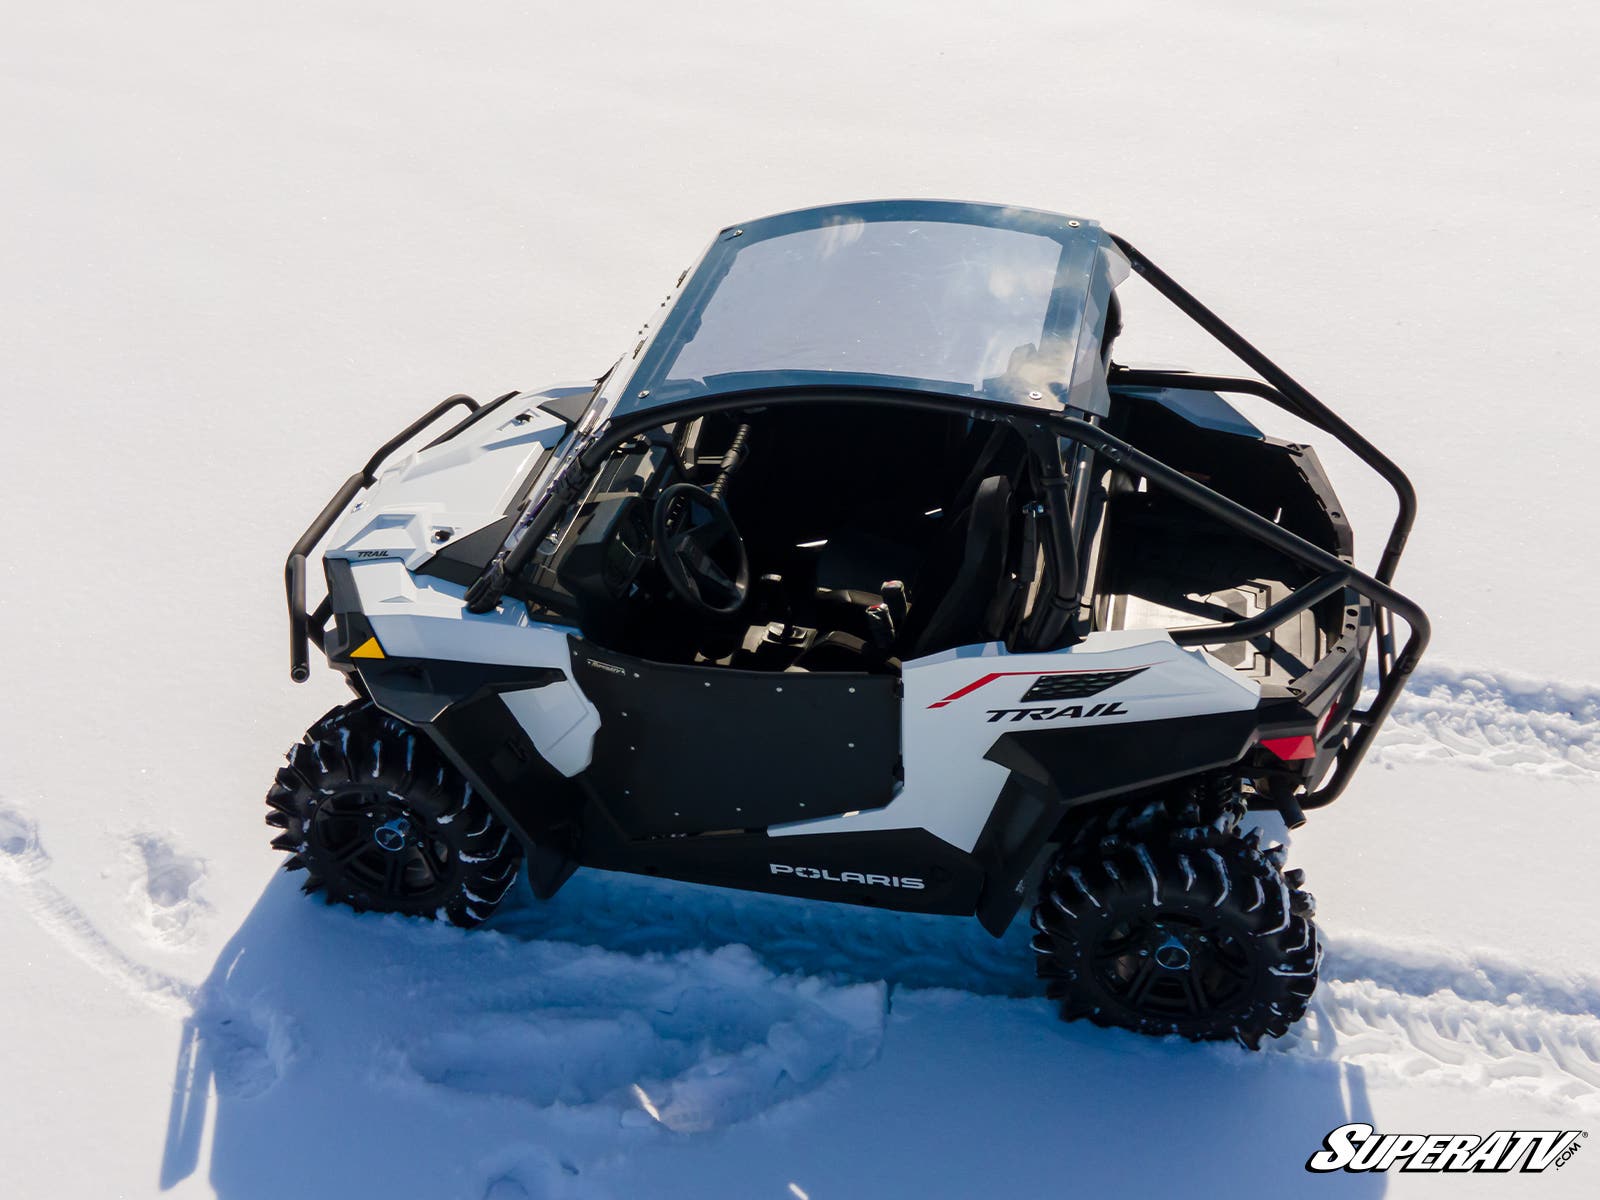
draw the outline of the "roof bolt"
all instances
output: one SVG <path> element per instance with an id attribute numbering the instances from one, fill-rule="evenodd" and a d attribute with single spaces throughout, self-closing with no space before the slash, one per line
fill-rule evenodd
<path id="1" fill-rule="evenodd" d="M 527 424 L 531 419 L 531 414 L 527 412 L 523 412 L 513 418 L 513 424 L 520 425 Z"/>
<path id="2" fill-rule="evenodd" d="M 436 529 L 433 534 L 433 540 L 440 543 L 448 541 L 452 535 L 452 531 L 448 529 Z"/>
<path id="3" fill-rule="evenodd" d="M 643 389 L 637 393 L 637 398 L 642 399 L 647 398 L 650 393 L 649 389 Z"/>
<path id="4" fill-rule="evenodd" d="M 1034 391 L 1030 391 L 1028 395 L 1030 400 L 1037 401 L 1042 399 L 1042 393 L 1036 390 Z"/>
<path id="5" fill-rule="evenodd" d="M 1076 228 L 1080 227 L 1080 222 L 1074 219 L 1067 222 L 1068 226 L 1072 228 Z"/>

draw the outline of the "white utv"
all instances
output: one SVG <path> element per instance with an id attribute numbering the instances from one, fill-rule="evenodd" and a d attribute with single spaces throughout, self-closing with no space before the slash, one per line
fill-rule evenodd
<path id="1" fill-rule="evenodd" d="M 1343 791 L 1427 642 L 1427 618 L 1390 586 L 1416 507 L 1409 483 L 1389 460 L 1125 241 L 1080 218 L 979 204 L 895 200 L 787 212 L 721 231 L 619 361 L 596 381 L 476 403 L 454 396 L 399 433 L 345 484 L 293 549 L 287 567 L 293 679 L 304 680 L 313 642 L 356 692 L 294 745 L 267 798 L 277 846 L 329 901 L 475 924 L 487 918 L 525 864 L 534 894 L 548 898 L 580 866 L 901 910 L 974 916 L 998 937 L 1030 897 L 1038 973 L 1066 1018 L 1255 1046 L 1302 1016 L 1319 966 L 1312 902 L 1278 844 L 1261 845 L 1252 810 L 1294 827 Z M 1339 440 L 1393 485 L 1400 509 L 1373 575 L 1355 568 L 1351 528 L 1310 447 L 1266 437 L 1222 396 L 1259 396 Z M 1132 269 L 1252 369 L 1253 379 L 1127 369 L 1112 362 L 1120 284 Z M 307 613 L 305 564 L 322 542 L 327 598 Z M 417 449 L 420 434 L 456 406 L 466 419 Z"/>

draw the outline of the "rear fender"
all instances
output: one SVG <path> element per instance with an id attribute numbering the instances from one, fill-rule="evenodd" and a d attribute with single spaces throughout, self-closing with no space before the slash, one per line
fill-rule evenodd
<path id="1" fill-rule="evenodd" d="M 985 884 L 976 914 L 992 935 L 1001 937 L 1021 903 L 1029 870 L 1069 810 L 1102 799 L 1230 765 L 1241 760 L 1256 736 L 1256 713 L 1243 710 L 1121 724 L 1009 732 L 998 738 L 984 757 L 1011 772 L 973 853 L 985 870 Z"/>

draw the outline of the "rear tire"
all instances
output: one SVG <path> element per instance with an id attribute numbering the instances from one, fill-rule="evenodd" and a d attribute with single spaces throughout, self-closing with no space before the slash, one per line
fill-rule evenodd
<path id="1" fill-rule="evenodd" d="M 334 709 L 317 722 L 290 751 L 267 796 L 267 824 L 281 830 L 271 844 L 290 853 L 284 869 L 308 872 L 302 889 L 354 908 L 445 919 L 461 927 L 473 927 L 488 918 L 517 876 L 522 847 L 474 789 L 424 734 L 363 700 Z"/>
<path id="2" fill-rule="evenodd" d="M 1282 853 L 1261 851 L 1255 838 L 1195 829 L 1166 841 L 1115 842 L 1084 858 L 1059 857 L 1044 881 L 1033 917 L 1037 971 L 1067 1020 L 1081 1019 L 1155 1036 L 1177 1035 L 1194 1040 L 1235 1040 L 1254 1050 L 1265 1037 L 1281 1037 L 1304 1013 L 1316 983 L 1321 953 L 1312 919 L 1313 901 L 1298 888 L 1298 871 L 1285 876 L 1278 862 Z"/>

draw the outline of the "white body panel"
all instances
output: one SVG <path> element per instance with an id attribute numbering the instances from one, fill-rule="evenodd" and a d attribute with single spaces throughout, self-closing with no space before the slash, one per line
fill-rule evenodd
<path id="1" fill-rule="evenodd" d="M 539 394 L 516 397 L 447 442 L 394 459 L 334 527 L 326 557 L 356 559 L 392 556 L 414 570 L 441 546 L 435 535 L 447 533 L 452 541 L 502 519 L 534 458 L 554 448 L 567 434 L 567 425 L 536 407 L 544 395 L 560 389 L 550 388 Z"/>
<path id="2" fill-rule="evenodd" d="M 562 774 L 573 776 L 589 766 L 594 735 L 600 725 L 600 715 L 573 681 L 569 637 L 578 631 L 531 620 L 522 605 L 509 605 L 485 614 L 472 614 L 465 608 L 463 587 L 428 576 L 413 576 L 399 558 L 353 560 L 351 573 L 362 610 L 387 655 L 513 666 L 558 668 L 567 678 L 558 684 L 504 693 L 502 697 L 541 754 Z"/>
<path id="3" fill-rule="evenodd" d="M 1178 648 L 1163 631 L 1098 632 L 1066 650 L 1011 655 L 999 644 L 964 647 L 906 663 L 903 670 L 902 741 L 905 781 L 897 796 L 884 808 L 772 828 L 773 836 L 922 828 L 964 851 L 972 851 L 1009 772 L 983 757 L 995 740 L 1006 731 L 1154 720 L 1255 708 L 1258 686 L 1202 651 Z M 1021 696 L 1041 677 L 1060 673 L 1144 669 L 1085 700 L 1024 703 Z M 1039 719 L 1014 713 L 1042 712 L 1079 708 L 1084 715 Z M 1124 711 L 1100 715 L 1091 712 L 1098 706 Z"/>
<path id="4" fill-rule="evenodd" d="M 570 658 L 566 681 L 531 689 L 503 693 L 501 698 L 544 758 L 563 775 L 571 777 L 587 769 L 592 760 L 594 736 L 601 724 L 600 714 L 571 679 Z"/>
<path id="5" fill-rule="evenodd" d="M 512 399 L 447 442 L 396 459 L 350 509 L 333 531 L 326 557 L 349 560 L 361 609 L 387 655 L 513 666 L 559 668 L 567 677 L 562 683 L 505 693 L 503 698 L 541 754 L 560 772 L 571 777 L 588 767 L 600 715 L 573 682 L 568 637 L 576 631 L 531 620 L 521 605 L 509 605 L 485 614 L 471 614 L 464 605 L 465 588 L 441 579 L 411 573 L 439 548 L 438 533 L 445 530 L 453 540 L 501 519 L 512 500 L 512 492 L 537 456 L 554 449 L 569 433 L 561 419 L 537 409 L 542 399 L 591 389 L 592 381 L 556 385 Z"/>

